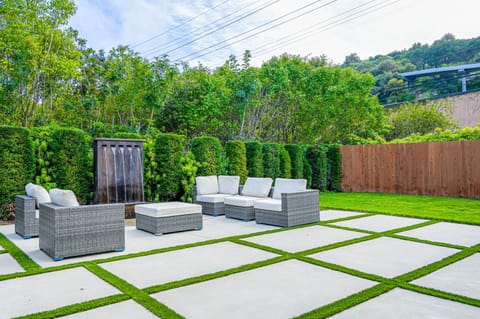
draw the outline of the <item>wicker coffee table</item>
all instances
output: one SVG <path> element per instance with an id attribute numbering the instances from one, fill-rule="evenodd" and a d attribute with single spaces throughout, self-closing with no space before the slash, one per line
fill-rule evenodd
<path id="1" fill-rule="evenodd" d="M 143 204 L 135 206 L 136 222 L 137 229 L 143 230 L 158 235 L 174 232 L 189 230 L 201 230 L 203 226 L 202 209 L 202 205 L 179 202 L 168 202 L 164 203 Z"/>

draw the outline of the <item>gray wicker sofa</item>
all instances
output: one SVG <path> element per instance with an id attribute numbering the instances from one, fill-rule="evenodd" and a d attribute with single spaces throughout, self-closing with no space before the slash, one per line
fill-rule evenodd
<path id="1" fill-rule="evenodd" d="M 36 209 L 35 198 L 25 195 L 17 195 L 15 198 L 15 232 L 21 236 L 25 239 L 38 236 L 39 232 L 39 223 L 38 212 Z"/>
<path id="2" fill-rule="evenodd" d="M 42 250 L 55 260 L 62 260 L 63 258 L 97 253 L 111 251 L 123 251 L 125 247 L 124 212 L 124 204 L 111 204 L 87 205 L 72 207 L 59 206 L 53 203 L 41 203 L 39 208 L 40 212 L 39 227 L 39 245 Z"/>
<path id="3" fill-rule="evenodd" d="M 194 203 L 202 205 L 202 213 L 207 215 L 218 216 L 225 214 L 224 198 L 238 195 L 241 188 L 240 183 L 240 176 L 202 176 L 196 177 L 196 184 L 194 190 Z"/>

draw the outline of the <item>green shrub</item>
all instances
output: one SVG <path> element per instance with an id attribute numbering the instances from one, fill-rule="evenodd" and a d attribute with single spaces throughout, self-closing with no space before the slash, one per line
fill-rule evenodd
<path id="1" fill-rule="evenodd" d="M 154 133 L 145 135 L 145 141 L 143 145 L 144 171 L 144 193 L 146 201 L 158 202 L 160 200 L 158 194 L 157 188 L 160 180 L 160 176 L 158 173 L 158 165 L 156 160 L 155 151 L 155 142 L 157 133 Z"/>
<path id="2" fill-rule="evenodd" d="M 263 150 L 261 142 L 245 142 L 246 152 L 246 156 L 248 176 L 255 177 L 260 177 L 264 176 L 263 171 Z"/>
<path id="3" fill-rule="evenodd" d="M 480 125 L 473 128 L 467 127 L 456 130 L 444 130 L 439 128 L 435 129 L 433 133 L 424 134 L 424 135 L 416 133 L 406 137 L 402 139 L 396 139 L 389 142 L 389 144 L 409 143 L 426 142 L 449 141 L 477 140 L 480 140 Z"/>
<path id="4" fill-rule="evenodd" d="M 13 216 L 13 203 L 16 195 L 25 193 L 24 187 L 28 182 L 33 182 L 34 166 L 34 155 L 33 146 L 29 131 L 23 128 L 7 126 L 0 126 L 0 192 L 0 219 L 5 219 Z"/>
<path id="5" fill-rule="evenodd" d="M 42 127 L 37 127 L 32 129 L 31 133 L 35 155 L 35 183 L 44 186 L 48 190 L 57 186 L 53 179 L 53 175 L 54 168 L 52 165 L 51 160 L 54 155 L 54 153 L 48 146 L 50 142 L 53 126 L 44 126 Z"/>
<path id="6" fill-rule="evenodd" d="M 288 152 L 282 144 L 280 147 L 280 177 L 285 178 L 291 178 L 291 161 L 290 156 Z"/>
<path id="7" fill-rule="evenodd" d="M 222 148 L 219 139 L 212 137 L 198 137 L 192 139 L 191 144 L 191 152 L 194 154 L 196 161 L 200 163 L 199 171 L 196 173 L 200 176 L 218 175 L 221 171 L 221 156 Z"/>
<path id="8" fill-rule="evenodd" d="M 312 174 L 312 183 L 311 187 L 323 191 L 327 188 L 327 165 L 326 148 L 322 145 L 312 145 L 307 147 L 306 154 L 306 158 L 311 166 Z"/>
<path id="9" fill-rule="evenodd" d="M 341 191 L 342 175 L 342 159 L 339 145 L 329 145 L 327 152 L 328 163 L 327 184 L 328 190 L 335 191 Z"/>
<path id="10" fill-rule="evenodd" d="M 194 187 L 195 183 L 195 179 L 199 165 L 195 160 L 194 156 L 190 151 L 184 156 L 182 158 L 182 176 L 181 183 L 183 195 L 182 194 L 181 200 L 184 202 L 192 202 L 193 200 Z"/>
<path id="11" fill-rule="evenodd" d="M 228 170 L 228 175 L 233 175 L 240 176 L 240 184 L 244 184 L 247 177 L 246 152 L 246 148 L 244 142 L 236 140 L 238 141 L 230 141 L 226 142 L 225 147 L 225 154 L 228 159 L 229 163 Z"/>
<path id="12" fill-rule="evenodd" d="M 304 155 L 303 157 L 303 178 L 307 180 L 307 188 L 311 188 L 312 182 L 312 167 Z"/>
<path id="13" fill-rule="evenodd" d="M 82 130 L 70 128 L 53 128 L 50 132 L 50 137 L 47 143 L 47 152 L 51 152 L 50 163 L 52 179 L 57 187 L 72 190 L 78 198 L 81 204 L 86 204 L 92 201 L 93 189 L 93 155 L 90 136 Z"/>
<path id="14" fill-rule="evenodd" d="M 290 156 L 291 162 L 291 178 L 298 179 L 303 178 L 303 150 L 301 146 L 296 144 L 288 144 L 284 146 Z"/>
<path id="15" fill-rule="evenodd" d="M 142 135 L 137 133 L 122 132 L 118 132 L 120 133 L 115 133 L 113 136 L 113 138 L 130 139 L 142 139 L 146 138 Z"/>
<path id="16" fill-rule="evenodd" d="M 176 134 L 157 134 L 155 141 L 154 149 L 155 155 L 155 161 L 157 165 L 158 182 L 156 195 L 160 200 L 165 201 L 177 199 L 179 195 L 182 176 L 182 160 L 184 149 L 184 137 Z"/>
<path id="17" fill-rule="evenodd" d="M 275 180 L 275 178 L 280 177 L 280 145 L 273 143 L 264 143 L 263 146 L 263 159 L 264 177 L 270 177 Z"/>

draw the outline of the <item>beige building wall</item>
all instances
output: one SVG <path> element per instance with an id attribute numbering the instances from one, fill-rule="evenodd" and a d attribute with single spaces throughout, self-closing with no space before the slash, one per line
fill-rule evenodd
<path id="1" fill-rule="evenodd" d="M 467 127 L 465 126 L 475 127 L 476 125 L 480 125 L 480 92 L 475 92 L 446 98 L 447 102 L 452 105 L 452 116 L 456 119 L 458 123 L 460 128 Z"/>

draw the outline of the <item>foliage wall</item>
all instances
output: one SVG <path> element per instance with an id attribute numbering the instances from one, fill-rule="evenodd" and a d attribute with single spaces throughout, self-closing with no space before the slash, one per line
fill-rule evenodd
<path id="1" fill-rule="evenodd" d="M 203 176 L 218 175 L 221 171 L 222 151 L 222 147 L 220 142 L 217 138 L 213 137 L 199 137 L 191 139 L 191 151 L 194 155 L 195 159 L 199 164 L 198 175 Z"/>
<path id="2" fill-rule="evenodd" d="M 321 145 L 312 145 L 307 147 L 305 156 L 312 170 L 312 188 L 318 189 L 322 191 L 326 189 L 327 185 L 327 159 L 325 146 Z"/>
<path id="3" fill-rule="evenodd" d="M 246 157 L 248 176 L 255 177 L 263 177 L 263 150 L 261 142 L 245 142 L 246 152 Z"/>
<path id="4" fill-rule="evenodd" d="M 162 201 L 166 201 L 178 198 L 181 189 L 182 169 L 182 160 L 185 140 L 183 136 L 174 134 L 158 134 L 155 138 L 154 150 L 155 156 L 155 161 L 157 165 L 156 169 L 158 177 L 158 181 L 156 187 L 156 195 L 153 197 L 157 197 Z"/>
<path id="5" fill-rule="evenodd" d="M 247 169 L 246 150 L 245 144 L 241 141 L 229 141 L 225 143 L 225 154 L 228 160 L 228 175 L 240 176 L 240 182 L 242 185 L 245 183 L 248 173 Z"/>
<path id="6" fill-rule="evenodd" d="M 276 177 L 281 177 L 280 164 L 280 155 L 281 145 L 274 143 L 264 143 L 263 146 L 263 171 L 264 177 L 271 177 L 274 181 Z"/>

